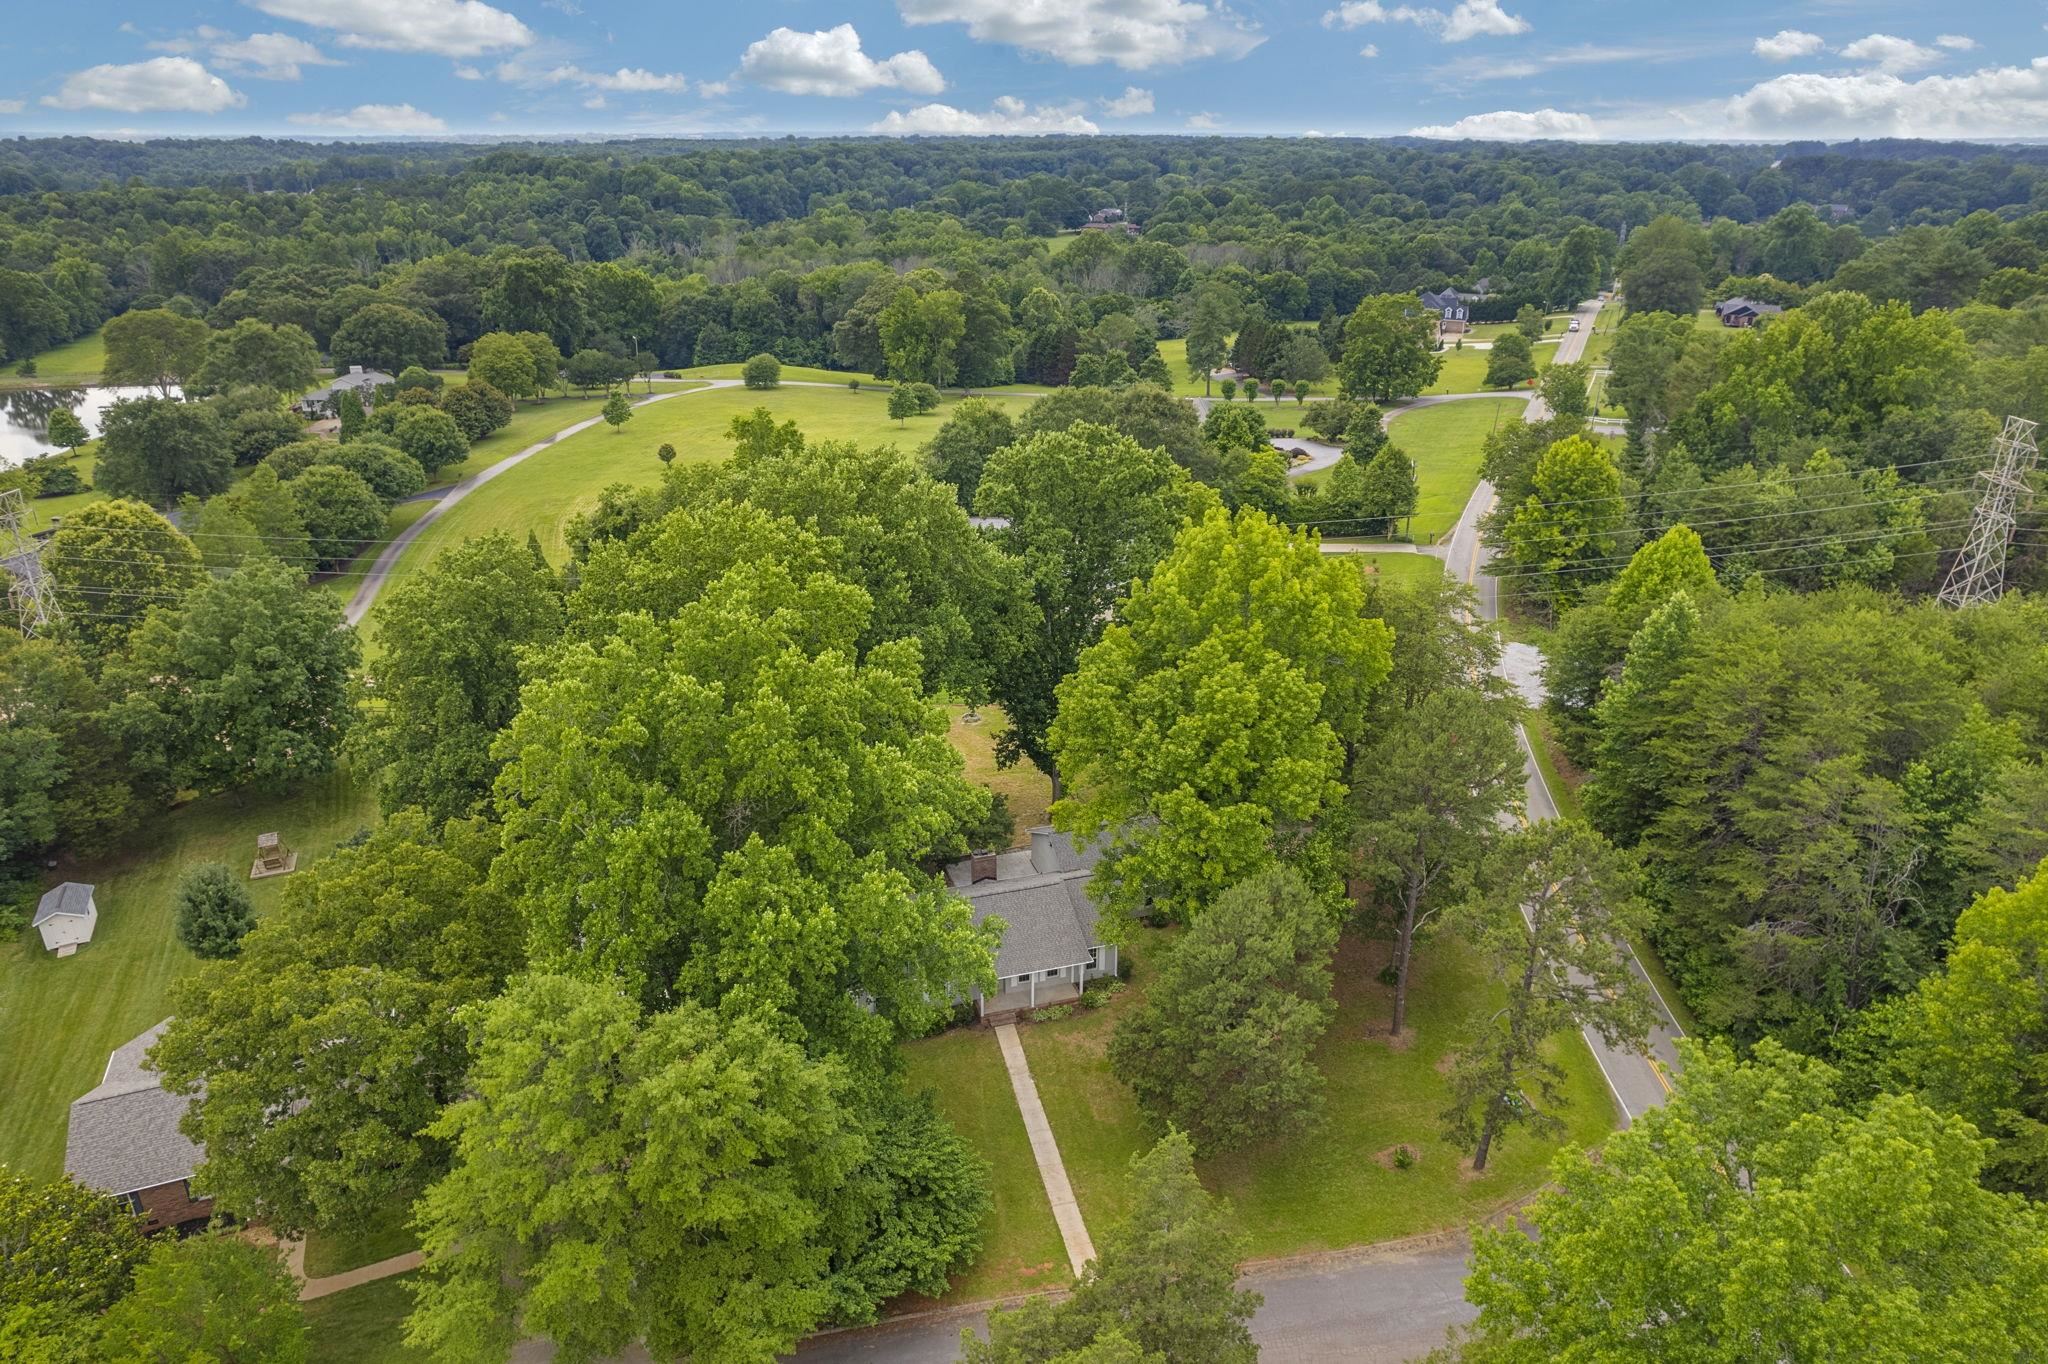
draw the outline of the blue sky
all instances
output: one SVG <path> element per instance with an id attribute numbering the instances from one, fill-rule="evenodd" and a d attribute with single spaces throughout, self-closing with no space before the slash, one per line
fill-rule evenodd
<path id="1" fill-rule="evenodd" d="M 1949 3 L 1673 3 L 1669 0 L 1232 0 L 770 0 L 752 5 L 602 0 L 83 0 L 82 5 L 15 0 L 0 38 L 0 132 L 271 134 L 317 137 L 464 134 L 1184 132 L 1581 138 L 2048 137 L 2048 1 L 1953 0 Z"/>

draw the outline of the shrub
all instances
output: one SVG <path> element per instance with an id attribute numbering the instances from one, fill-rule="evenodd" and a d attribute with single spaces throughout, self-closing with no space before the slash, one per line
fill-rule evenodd
<path id="1" fill-rule="evenodd" d="M 37 365 L 34 359 L 23 359 L 16 368 L 17 375 L 24 377 L 35 377 L 37 373 Z"/>
<path id="2" fill-rule="evenodd" d="M 468 455 L 469 442 L 462 429 L 449 413 L 430 407 L 405 407 L 398 410 L 392 429 L 400 448 L 417 462 L 429 478 L 443 466 L 459 462 Z"/>
<path id="3" fill-rule="evenodd" d="M 1033 1021 L 1042 1023 L 1058 1021 L 1070 1017 L 1075 1010 L 1072 1004 L 1062 1004 L 1038 1009 L 1031 1014 Z"/>
<path id="4" fill-rule="evenodd" d="M 851 390 L 859 390 L 861 387 L 861 381 L 857 377 L 849 379 L 847 387 Z"/>
<path id="5" fill-rule="evenodd" d="M 1396 1168 L 1402 1170 L 1407 1170 L 1412 1168 L 1416 1163 L 1414 1151 L 1404 1143 L 1397 1146 L 1393 1155 L 1393 1163 Z"/>
<path id="6" fill-rule="evenodd" d="M 673 445 L 669 443 L 662 443 L 656 453 L 659 461 L 665 465 L 671 464 L 676 457 L 676 451 Z"/>
<path id="7" fill-rule="evenodd" d="M 75 465 L 62 458 L 51 456 L 27 461 L 22 467 L 33 479 L 34 497 L 57 497 L 85 491 L 86 486 Z"/>
<path id="8" fill-rule="evenodd" d="M 511 400 L 498 390 L 480 379 L 472 379 L 469 383 L 448 390 L 441 398 L 440 408 L 453 418 L 467 439 L 473 443 L 507 424 L 513 415 L 514 409 Z"/>
<path id="9" fill-rule="evenodd" d="M 781 367 L 779 360 L 773 355 L 765 352 L 754 355 L 745 362 L 742 371 L 744 386 L 749 389 L 765 390 L 779 388 Z"/>
<path id="10" fill-rule="evenodd" d="M 252 901 L 247 889 L 228 867 L 216 861 L 191 866 L 182 873 L 174 893 L 176 908 L 176 932 L 179 939 L 194 955 L 207 959 L 226 959 L 239 954 L 241 940 L 255 923 Z"/>

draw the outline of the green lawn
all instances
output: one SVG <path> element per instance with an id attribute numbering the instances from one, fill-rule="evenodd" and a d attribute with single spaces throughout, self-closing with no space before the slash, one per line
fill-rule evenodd
<path id="1" fill-rule="evenodd" d="M 948 1300 L 966 1302 L 1065 1284 L 1070 1276 L 1064 1249 L 1050 1209 L 994 1033 L 978 1026 L 953 1030 L 905 1045 L 907 1087 L 934 1090 L 939 1110 L 991 1167 L 993 1208 L 985 1224 L 982 1252 L 974 1266 L 953 1277 Z"/>
<path id="2" fill-rule="evenodd" d="M 384 1279 L 304 1304 L 313 1364 L 427 1364 L 429 1357 L 402 1344 L 402 1325 L 414 1305 L 404 1286 L 415 1277 L 409 1274 Z"/>
<path id="3" fill-rule="evenodd" d="M 1378 554 L 1362 553 L 1345 555 L 1345 561 L 1357 563 L 1363 572 L 1401 581 L 1439 576 L 1445 571 L 1443 561 L 1431 555 L 1405 552 L 1390 552 Z M 1325 537 L 1329 543 L 1341 544 L 1373 542 L 1347 537 Z"/>
<path id="4" fill-rule="evenodd" d="M 61 1170 L 69 1102 L 99 1082 L 111 1050 L 166 1017 L 168 987 L 197 961 L 174 939 L 171 894 L 181 869 L 190 863 L 215 859 L 246 868 L 259 833 L 275 830 L 300 853 L 301 869 L 376 817 L 374 794 L 343 771 L 281 797 L 238 793 L 196 801 L 153 819 L 119 852 L 60 866 L 51 878 L 95 883 L 99 915 L 94 941 L 66 960 L 43 951 L 29 928 L 0 951 L 0 1134 L 0 1160 L 35 1178 L 54 1178 Z M 250 884 L 259 915 L 276 904 L 286 878 L 271 878 Z"/>
<path id="5" fill-rule="evenodd" d="M 306 1237 L 305 1270 L 308 1278 L 322 1278 L 381 1261 L 419 1248 L 418 1240 L 408 1225 L 411 1214 L 411 1200 L 398 1200 L 387 1205 L 364 1227 L 344 1232 L 329 1233 L 315 1229 Z"/>
<path id="6" fill-rule="evenodd" d="M 999 706 L 982 705 L 978 723 L 965 723 L 966 706 L 948 705 L 950 720 L 949 742 L 963 755 L 966 780 L 986 787 L 1004 798 L 1016 824 L 1011 847 L 1027 847 L 1029 828 L 1047 823 L 1051 792 L 1050 780 L 1027 758 L 1005 769 L 997 764 L 993 741 L 1008 726 L 1005 714 Z"/>
<path id="7" fill-rule="evenodd" d="M 91 485 L 96 461 L 97 441 L 87 441 L 69 459 L 80 477 L 88 486 L 86 491 L 50 498 L 28 498 L 25 503 L 28 516 L 28 530 L 48 529 L 56 517 L 67 517 L 84 506 L 106 500 L 106 495 Z"/>
<path id="8" fill-rule="evenodd" d="M 794 383 L 823 383 L 842 387 L 857 379 L 863 387 L 889 387 L 887 381 L 870 374 L 784 364 L 779 375 L 783 381 Z M 686 379 L 743 378 L 743 364 L 731 363 L 699 366 L 673 371 Z"/>
<path id="9" fill-rule="evenodd" d="M 426 531 L 401 560 L 393 579 L 417 570 L 446 546 L 500 529 L 520 538 L 534 530 L 551 562 L 562 563 L 567 555 L 564 531 L 572 516 L 594 505 L 601 490 L 612 483 L 651 485 L 657 481 L 662 467 L 654 455 L 660 443 L 673 443 L 683 461 L 722 458 L 730 448 L 726 433 L 732 418 L 765 406 L 780 420 L 794 420 L 809 438 L 916 447 L 926 443 L 944 420 L 951 400 L 937 412 L 899 423 L 886 416 L 886 396 L 882 391 L 787 388 L 771 391 L 724 389 L 685 394 L 639 410 L 623 431 L 601 426 L 570 438 L 479 489 Z M 1028 399 L 996 399 L 1017 409 Z"/>
<path id="10" fill-rule="evenodd" d="M 1426 543 L 1452 529 L 1478 483 L 1484 438 L 1499 424 L 1523 420 L 1524 403 L 1515 399 L 1477 399 L 1418 408 L 1395 414 L 1389 426 L 1390 436 L 1415 462 L 1420 493 L 1411 531 L 1417 543 Z"/>
<path id="11" fill-rule="evenodd" d="M 438 470 L 428 486 L 452 484 L 567 426 L 600 414 L 604 404 L 603 397 L 582 398 L 573 395 L 541 401 L 522 400 L 508 424 L 473 444 L 465 460 Z M 645 395 L 636 389 L 636 399 Z"/>
<path id="12" fill-rule="evenodd" d="M 1486 390 L 1484 382 L 1490 351 L 1467 347 L 1462 350 L 1449 345 L 1442 353 L 1443 362 L 1436 381 L 1423 391 L 1427 395 L 1458 393 L 1478 393 Z M 1534 362 L 1539 373 L 1555 359 L 1556 347 L 1538 345 L 1533 348 Z"/>
<path id="13" fill-rule="evenodd" d="M 1471 1175 L 1460 1152 L 1441 1140 L 1438 1114 L 1447 1097 L 1440 1067 L 1468 1033 L 1469 1022 L 1503 996 L 1471 953 L 1454 939 L 1428 939 L 1418 949 L 1411 989 L 1410 1038 L 1397 1048 L 1384 1036 L 1392 992 L 1375 978 L 1388 957 L 1387 944 L 1347 938 L 1338 952 L 1339 1015 L 1317 1054 L 1328 1083 L 1327 1121 L 1305 1137 L 1201 1163 L 1205 1185 L 1230 1200 L 1255 1258 L 1331 1249 L 1464 1225 L 1542 1184 L 1557 1144 L 1518 1129 L 1504 1136 L 1484 1174 Z M 1128 1207 L 1127 1162 L 1152 1139 L 1127 1090 L 1110 1072 L 1105 1052 L 1116 1021 L 1133 1001 L 1134 990 L 1102 1009 L 1021 1030 L 1033 1070 L 1083 1212 L 1092 1228 L 1106 1228 Z M 1596 1144 L 1612 1129 L 1615 1112 L 1591 1054 L 1574 1033 L 1552 1043 L 1567 1070 L 1567 1143 Z M 1408 1171 L 1393 1167 L 1391 1152 L 1404 1143 L 1420 1156 Z"/>
<path id="14" fill-rule="evenodd" d="M 42 383 L 62 382 L 97 383 L 105 364 L 105 350 L 101 333 L 96 331 L 33 356 L 36 367 L 35 381 Z M 4 373 L 11 380 L 17 361 L 5 364 Z"/>

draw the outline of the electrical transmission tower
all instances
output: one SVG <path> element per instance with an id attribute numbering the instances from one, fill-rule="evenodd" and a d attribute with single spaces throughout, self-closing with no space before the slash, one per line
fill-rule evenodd
<path id="1" fill-rule="evenodd" d="M 1975 511 L 1968 539 L 1952 566 L 1937 599 L 1955 608 L 1999 599 L 2004 588 L 2007 554 L 2021 505 L 2031 497 L 2027 477 L 2037 464 L 2036 422 L 2010 415 L 1995 445 L 1991 468 L 1979 475 L 1987 484 Z"/>
<path id="2" fill-rule="evenodd" d="M 48 590 L 49 584 L 40 561 L 40 542 L 26 532 L 25 497 L 20 489 L 0 491 L 0 576 L 8 579 L 8 598 L 23 635 L 32 636 L 49 625 L 56 606 Z"/>

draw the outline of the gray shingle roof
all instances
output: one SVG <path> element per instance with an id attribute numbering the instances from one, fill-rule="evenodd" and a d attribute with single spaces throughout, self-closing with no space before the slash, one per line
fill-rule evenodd
<path id="1" fill-rule="evenodd" d="M 31 926 L 39 926 L 49 919 L 58 916 L 85 917 L 92 909 L 93 885 L 66 881 L 42 895 Z"/>
<path id="2" fill-rule="evenodd" d="M 65 1169 L 82 1183 L 116 1195 L 187 1179 L 203 1157 L 203 1150 L 177 1128 L 191 1100 L 162 1089 L 155 1073 L 145 1066 L 143 1057 L 167 1026 L 167 1019 L 112 1052 L 101 1084 L 71 1104 L 66 1146 Z"/>
<path id="3" fill-rule="evenodd" d="M 996 879 L 970 885 L 967 862 L 949 869 L 950 883 L 970 901 L 976 925 L 993 914 L 1007 924 L 995 963 L 998 977 L 1011 977 L 1087 963 L 1090 949 L 1103 945 L 1097 933 L 1098 912 L 1087 892 L 1087 883 L 1103 849 L 1097 844 L 1078 850 L 1069 839 L 1045 827 L 1031 830 L 1032 849 L 1001 854 Z"/>

